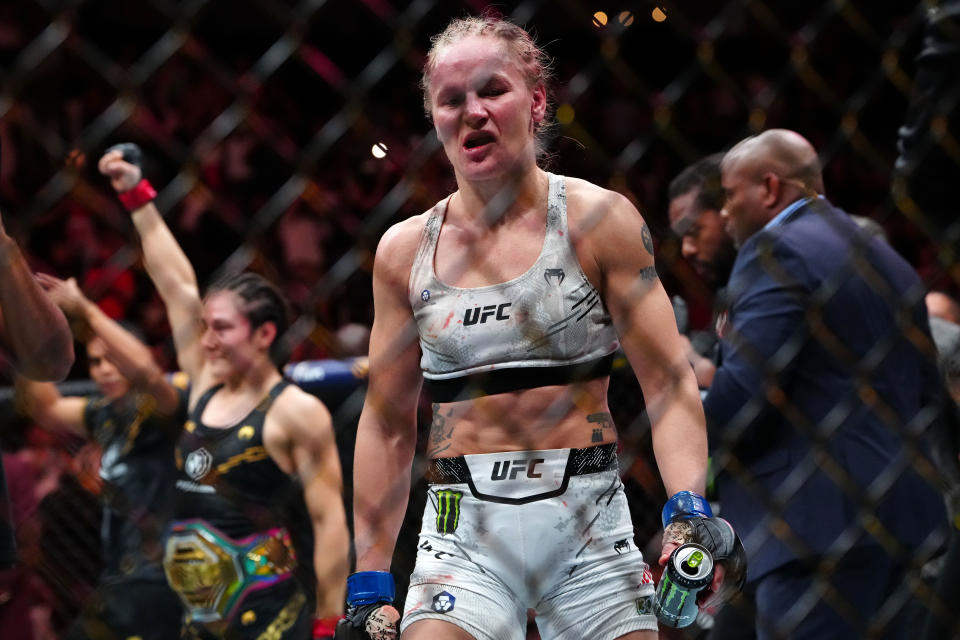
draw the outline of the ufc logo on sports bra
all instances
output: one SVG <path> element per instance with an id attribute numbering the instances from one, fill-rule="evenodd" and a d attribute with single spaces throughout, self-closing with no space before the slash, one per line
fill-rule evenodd
<path id="1" fill-rule="evenodd" d="M 504 311 L 513 304 L 508 302 L 498 305 L 487 305 L 482 307 L 478 306 L 471 309 L 466 309 L 463 321 L 463 326 L 469 326 L 479 323 L 484 324 L 490 316 L 495 316 L 495 320 L 506 320 L 511 317 Z"/>
<path id="2" fill-rule="evenodd" d="M 509 474 L 509 480 L 515 480 L 518 475 L 525 472 L 527 478 L 535 479 L 542 477 L 542 474 L 536 472 L 536 466 L 545 462 L 545 458 L 536 458 L 528 460 L 498 461 L 494 463 L 490 479 L 494 481 L 505 480 Z"/>

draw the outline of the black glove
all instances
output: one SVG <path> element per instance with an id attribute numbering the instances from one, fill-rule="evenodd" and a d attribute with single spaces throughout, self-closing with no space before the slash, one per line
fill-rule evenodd
<path id="1" fill-rule="evenodd" d="M 143 162 L 143 156 L 141 148 L 135 143 L 127 142 L 114 145 L 105 150 L 104 154 L 114 151 L 120 151 L 124 161 L 143 169 L 142 160 Z"/>
<path id="2" fill-rule="evenodd" d="M 395 640 L 398 635 L 398 625 L 400 614 L 392 605 L 395 590 L 392 576 L 388 572 L 368 571 L 352 574 L 348 579 L 347 610 L 345 618 L 338 623 L 334 637 L 335 640 Z"/>
<path id="3" fill-rule="evenodd" d="M 692 542 L 705 547 L 711 554 L 715 562 L 724 567 L 724 576 L 722 585 L 712 600 L 717 603 L 727 600 L 736 591 L 740 590 L 745 582 L 747 566 L 746 553 L 740 540 L 730 523 L 722 518 L 714 517 L 707 501 L 697 494 L 687 491 L 673 495 L 663 509 L 664 535 L 665 542 L 674 542 L 681 544 Z"/>
<path id="4" fill-rule="evenodd" d="M 333 640 L 396 640 L 398 633 L 399 612 L 389 603 L 376 603 L 354 607 L 348 607 L 346 617 L 338 623 Z"/>
<path id="5" fill-rule="evenodd" d="M 691 517 L 686 519 L 677 521 L 668 525 L 669 532 L 665 530 L 665 536 L 685 542 L 693 542 L 706 548 L 712 556 L 716 564 L 724 567 L 723 583 L 713 598 L 714 604 L 728 600 L 733 593 L 742 589 L 746 577 L 747 559 L 742 543 L 728 521 L 718 517 Z"/>

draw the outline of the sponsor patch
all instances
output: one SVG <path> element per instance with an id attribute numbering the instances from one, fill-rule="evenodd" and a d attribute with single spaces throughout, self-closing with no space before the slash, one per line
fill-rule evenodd
<path id="1" fill-rule="evenodd" d="M 445 489 L 440 489 L 435 492 L 438 499 L 436 524 L 438 533 L 443 534 L 451 534 L 455 532 L 459 523 L 460 507 L 460 503 L 463 493 Z"/>
<path id="2" fill-rule="evenodd" d="M 565 278 L 565 274 L 563 270 L 564 269 L 554 268 L 544 270 L 544 278 L 547 283 L 551 283 L 551 278 L 555 278 L 557 282 L 555 284 L 560 285 Z"/>
<path id="3" fill-rule="evenodd" d="M 453 611 L 455 607 L 456 598 L 448 592 L 444 591 L 434 596 L 432 606 L 433 610 L 439 613 L 447 613 Z"/>
<path id="4" fill-rule="evenodd" d="M 185 462 L 185 471 L 188 476 L 194 480 L 199 481 L 205 477 L 211 468 L 212 456 L 206 449 L 201 447 L 189 453 Z"/>
<path id="5" fill-rule="evenodd" d="M 649 615 L 654 615 L 654 599 L 652 596 L 636 599 L 636 606 L 638 614 L 642 616 Z"/>

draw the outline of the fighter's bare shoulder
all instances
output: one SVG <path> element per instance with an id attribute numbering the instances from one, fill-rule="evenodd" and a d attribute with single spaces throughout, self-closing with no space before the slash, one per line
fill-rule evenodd
<path id="1" fill-rule="evenodd" d="M 599 186 L 591 182 L 578 178 L 566 177 L 567 207 L 568 223 L 571 233 L 584 239 L 601 237 L 606 234 L 621 234 L 626 229 L 642 225 L 643 220 L 636 206 L 623 194 Z"/>
<path id="2" fill-rule="evenodd" d="M 421 236 L 424 232 L 430 211 L 410 217 L 391 226 L 383 235 L 378 244 L 375 261 L 375 272 L 381 275 L 398 274 L 408 274 L 414 260 Z"/>
<path id="3" fill-rule="evenodd" d="M 315 396 L 307 392 L 295 384 L 291 384 L 286 387 L 277 398 L 271 410 L 280 423 L 291 428 L 296 432 L 302 429 L 315 429 L 321 426 L 329 427 L 331 423 L 331 416 L 325 405 Z"/>

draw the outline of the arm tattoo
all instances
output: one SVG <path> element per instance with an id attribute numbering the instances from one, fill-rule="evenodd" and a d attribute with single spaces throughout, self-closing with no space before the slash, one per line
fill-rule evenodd
<path id="1" fill-rule="evenodd" d="M 639 275 L 640 279 L 644 281 L 651 281 L 657 279 L 657 274 L 654 266 L 649 266 L 641 269 Z"/>
<path id="2" fill-rule="evenodd" d="M 654 246 L 651 233 L 647 224 L 644 222 L 641 231 L 641 236 L 643 244 L 645 248 L 652 257 L 654 254 Z"/>
<path id="3" fill-rule="evenodd" d="M 586 418 L 588 422 L 600 425 L 597 427 L 592 427 L 592 431 L 591 442 L 602 442 L 604 438 L 603 433 L 604 428 L 613 428 L 613 422 L 611 414 L 605 412 L 601 413 L 588 414 Z"/>
<path id="4" fill-rule="evenodd" d="M 427 452 L 427 457 L 432 458 L 449 449 L 454 428 L 452 423 L 447 428 L 447 419 L 453 415 L 453 408 L 449 409 L 446 416 L 442 415 L 438 403 L 432 403 L 433 416 L 429 436 L 429 444 Z"/>

